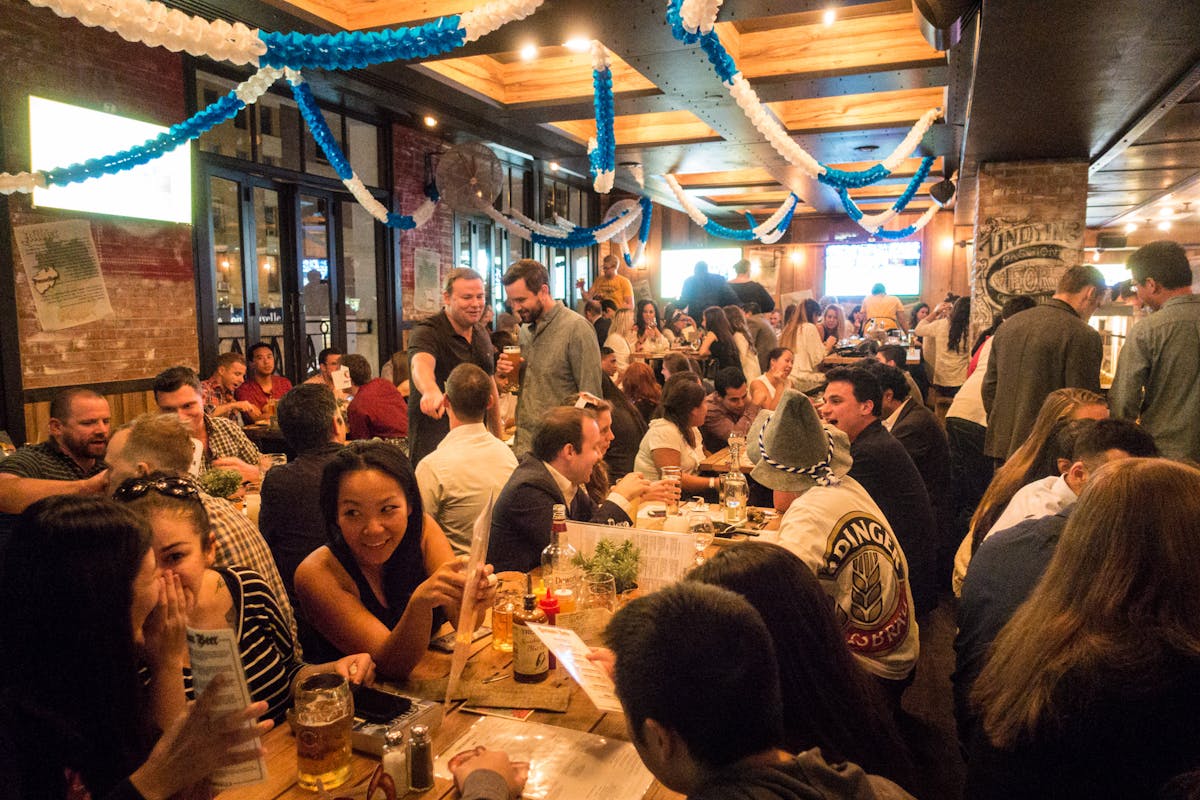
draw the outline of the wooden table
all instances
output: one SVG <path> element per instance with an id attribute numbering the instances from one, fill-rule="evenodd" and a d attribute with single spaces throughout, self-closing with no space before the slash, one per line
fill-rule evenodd
<path id="1" fill-rule="evenodd" d="M 219 800 L 315 800 L 318 795 L 297 785 L 295 741 L 287 724 L 281 724 L 265 736 L 263 742 L 267 755 L 268 779 L 260 784 L 228 790 L 218 795 Z M 568 709 L 562 713 L 537 711 L 530 717 L 531 721 L 628 741 L 623 714 L 599 712 L 577 685 L 573 683 Z M 455 702 L 446 714 L 433 738 L 434 752 L 440 754 L 462 735 L 480 716 L 460 710 L 462 702 Z M 449 654 L 430 651 L 413 671 L 412 680 L 432 680 L 449 674 Z M 471 663 L 487 668 L 509 669 L 512 655 L 493 651 L 490 638 L 486 637 L 474 645 Z M 352 756 L 351 778 L 340 790 L 351 790 L 366 783 L 379 762 L 377 758 L 355 751 Z M 453 782 L 436 778 L 434 788 L 421 794 L 408 794 L 410 798 L 418 797 L 428 800 L 458 797 Z M 654 781 L 643 800 L 675 800 L 682 797 Z M 330 790 L 330 797 L 337 797 L 339 790 Z M 404 683 L 395 687 L 404 690 Z"/>
<path id="2" fill-rule="evenodd" d="M 729 448 L 727 447 L 708 455 L 698 466 L 698 471 L 708 473 L 723 474 L 728 472 L 729 464 Z M 744 473 L 748 474 L 753 470 L 753 465 L 749 465 L 744 462 L 740 464 L 740 471 Z"/>

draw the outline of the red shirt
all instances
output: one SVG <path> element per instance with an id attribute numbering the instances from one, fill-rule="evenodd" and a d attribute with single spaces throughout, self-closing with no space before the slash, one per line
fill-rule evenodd
<path id="1" fill-rule="evenodd" d="M 357 389 L 347 409 L 347 419 L 350 439 L 387 438 L 397 438 L 406 437 L 408 432 L 408 408 L 405 399 L 391 382 L 381 378 L 376 378 Z"/>
<path id="2" fill-rule="evenodd" d="M 272 375 L 272 386 L 270 395 L 267 394 L 255 379 L 251 378 L 245 381 L 235 392 L 235 397 L 240 401 L 249 401 L 261 412 L 269 399 L 278 400 L 293 388 L 289 380 L 281 375 Z"/>

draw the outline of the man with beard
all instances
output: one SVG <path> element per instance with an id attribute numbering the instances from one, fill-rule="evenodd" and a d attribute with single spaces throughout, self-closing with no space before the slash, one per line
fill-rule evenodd
<path id="1" fill-rule="evenodd" d="M 600 351 L 593 327 L 582 317 L 551 297 L 546 267 L 533 259 L 521 259 L 512 265 L 502 279 L 508 301 L 523 324 L 518 336 L 524 365 L 517 408 L 517 427 L 514 451 L 519 458 L 529 451 L 534 430 L 547 411 L 561 403 L 563 397 L 584 391 L 600 397 L 602 393 Z"/>
<path id="2" fill-rule="evenodd" d="M 486 295 L 482 277 L 470 268 L 455 268 L 447 275 L 443 293 L 443 310 L 429 318 L 416 323 L 410 332 L 408 350 L 410 365 L 411 392 L 408 401 L 408 432 L 411 462 L 415 467 L 423 457 L 434 451 L 451 428 L 446 413 L 445 383 L 451 371 L 461 363 L 473 363 L 491 376 L 500 371 L 502 379 L 511 368 L 504 359 L 497 365 L 490 337 L 481 320 L 486 303 Z M 490 430 L 498 436 L 500 429 L 498 397 L 489 410 L 488 421 Z"/>
<path id="3" fill-rule="evenodd" d="M 104 494 L 106 486 L 106 466 L 103 461 L 107 447 L 110 423 L 109 404 L 103 397 L 90 389 L 72 388 L 60 392 L 53 399 L 50 406 L 49 437 L 46 442 L 21 448 L 14 454 L 0 461 L 0 513 L 18 514 L 35 501 L 54 495 L 67 494 Z"/>

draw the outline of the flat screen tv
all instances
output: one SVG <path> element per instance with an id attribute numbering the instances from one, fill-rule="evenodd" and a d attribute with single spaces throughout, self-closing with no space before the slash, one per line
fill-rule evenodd
<path id="1" fill-rule="evenodd" d="M 706 262 L 709 273 L 721 275 L 727 278 L 731 277 L 733 264 L 742 258 L 742 249 L 738 247 L 721 248 L 665 249 L 661 251 L 661 296 L 665 298 L 679 298 L 684 280 L 694 274 L 695 264 L 700 261 Z"/>
<path id="2" fill-rule="evenodd" d="M 827 245 L 825 249 L 825 294 L 840 297 L 868 296 L 875 283 L 882 283 L 889 294 L 900 296 L 919 296 L 921 289 L 921 243 L 917 241 Z"/>
<path id="3" fill-rule="evenodd" d="M 191 223 L 191 172 L 190 145 L 183 145 L 153 161 L 127 171 L 60 187 L 36 188 L 33 195 L 33 205 L 108 215 L 184 223 Z M 29 97 L 31 160 L 32 170 L 48 170 L 115 153 L 140 144 L 168 129 L 152 124 L 34 96 Z"/>

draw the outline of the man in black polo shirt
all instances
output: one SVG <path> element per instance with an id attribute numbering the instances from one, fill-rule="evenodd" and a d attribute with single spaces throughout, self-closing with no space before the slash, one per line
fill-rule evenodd
<path id="1" fill-rule="evenodd" d="M 106 487 L 106 466 L 103 461 L 109 437 L 110 413 L 108 402 L 100 395 L 90 389 L 72 388 L 60 392 L 53 399 L 50 406 L 49 437 L 45 442 L 21 448 L 14 454 L 0 461 L 0 512 L 17 515 L 34 502 L 48 496 L 64 494 L 104 494 Z"/>
<path id="2" fill-rule="evenodd" d="M 441 312 L 414 325 L 409 337 L 408 353 L 410 359 L 411 393 L 408 404 L 410 458 L 414 466 L 426 455 L 434 450 L 450 430 L 443 391 L 446 380 L 453 368 L 464 362 L 474 363 L 490 375 L 495 375 L 497 369 L 490 337 L 480 321 L 486 302 L 482 277 L 472 269 L 457 268 L 448 273 L 443 294 L 444 307 Z M 491 432 L 499 434 L 498 397 L 488 420 Z"/>

